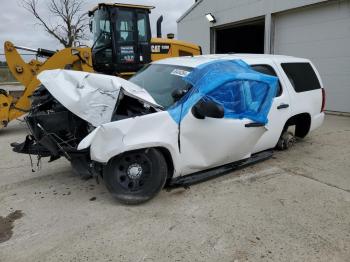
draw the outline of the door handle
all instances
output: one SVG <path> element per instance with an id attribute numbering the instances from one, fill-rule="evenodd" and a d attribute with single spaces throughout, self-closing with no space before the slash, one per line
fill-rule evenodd
<path id="1" fill-rule="evenodd" d="M 283 109 L 289 108 L 289 104 L 282 104 L 277 107 L 278 110 Z"/>
<path id="2" fill-rule="evenodd" d="M 258 127 L 262 127 L 266 125 L 262 123 L 252 122 L 254 123 L 251 123 L 245 124 L 245 127 L 247 128 Z"/>

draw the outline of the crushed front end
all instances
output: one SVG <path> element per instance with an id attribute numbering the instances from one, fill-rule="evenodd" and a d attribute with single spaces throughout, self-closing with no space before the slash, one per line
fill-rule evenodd
<path id="1" fill-rule="evenodd" d="M 152 98 L 146 91 L 126 80 L 111 76 L 66 70 L 52 70 L 41 73 L 38 77 L 42 84 L 31 96 L 32 107 L 25 119 L 30 133 L 23 143 L 12 143 L 13 150 L 18 153 L 35 155 L 39 158 L 50 157 L 51 162 L 63 157 L 70 161 L 74 171 L 84 178 L 100 175 L 102 171 L 102 164 L 92 161 L 90 157 L 90 147 L 78 151 L 78 144 L 96 128 L 104 124 L 154 113 L 160 110 Z"/>
<path id="2" fill-rule="evenodd" d="M 94 175 L 96 170 L 95 165 L 90 159 L 88 150 L 77 151 L 77 147 L 79 143 L 93 128 L 90 124 L 72 113 L 54 98 L 43 85 L 31 96 L 32 103 L 32 107 L 29 113 L 25 118 L 30 133 L 23 143 L 11 143 L 14 152 L 32 155 L 37 155 L 39 158 L 44 157 L 50 157 L 50 161 L 56 160 L 63 156 L 69 160 L 77 173 L 84 177 Z"/>

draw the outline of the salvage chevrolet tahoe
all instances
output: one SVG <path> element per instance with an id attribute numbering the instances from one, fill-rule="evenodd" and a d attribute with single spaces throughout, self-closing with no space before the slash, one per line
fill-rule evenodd
<path id="1" fill-rule="evenodd" d="M 11 144 L 16 152 L 37 155 L 55 160 L 63 156 L 71 162 L 73 169 L 83 177 L 102 176 L 110 192 L 121 202 L 132 204 L 144 202 L 152 198 L 164 187 L 181 186 L 202 181 L 233 169 L 263 160 L 271 156 L 270 149 L 287 149 L 293 139 L 288 128 L 294 126 L 294 136 L 303 138 L 310 132 L 322 125 L 324 118 L 325 94 L 320 77 L 315 67 L 309 60 L 294 57 L 267 55 L 244 55 L 236 54 L 173 58 L 155 62 L 147 66 L 128 81 L 117 77 L 64 70 L 45 71 L 38 76 L 42 84 L 32 97 L 32 109 L 26 118 L 31 134 L 25 142 Z"/>

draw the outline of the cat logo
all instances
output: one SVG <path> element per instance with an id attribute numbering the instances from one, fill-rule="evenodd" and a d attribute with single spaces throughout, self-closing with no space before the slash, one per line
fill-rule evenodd
<path id="1" fill-rule="evenodd" d="M 155 45 L 151 45 L 151 49 L 153 54 L 168 54 L 170 49 L 170 45 L 168 44 L 153 44 Z"/>

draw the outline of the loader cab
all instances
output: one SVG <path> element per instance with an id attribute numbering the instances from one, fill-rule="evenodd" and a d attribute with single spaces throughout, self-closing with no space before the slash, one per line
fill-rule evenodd
<path id="1" fill-rule="evenodd" d="M 154 7 L 146 6 L 142 6 L 123 4 L 100 4 L 94 9 L 88 13 L 91 19 L 90 28 L 93 34 L 94 43 L 92 47 L 92 58 L 95 71 L 107 74 L 125 75 L 134 73 L 140 69 L 146 64 L 151 63 L 151 31 L 149 17 L 150 11 Z"/>

